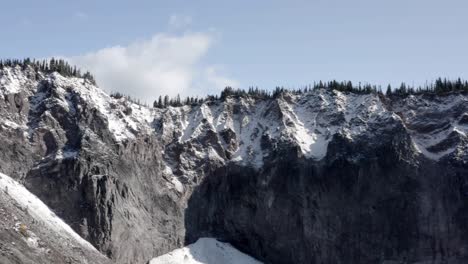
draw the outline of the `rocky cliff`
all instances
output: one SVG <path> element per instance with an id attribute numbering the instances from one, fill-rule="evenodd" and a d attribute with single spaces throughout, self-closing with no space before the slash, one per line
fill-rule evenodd
<path id="1" fill-rule="evenodd" d="M 107 95 L 88 80 L 38 72 L 29 67 L 5 67 L 0 73 L 0 171 L 20 181 L 84 238 L 116 263 L 142 263 L 202 237 L 215 237 L 228 242 L 266 263 L 391 263 L 465 263 L 468 255 L 468 95 L 459 93 L 414 95 L 386 97 L 379 94 L 357 94 L 319 88 L 304 94 L 284 93 L 273 99 L 263 99 L 250 96 L 231 96 L 223 100 L 209 100 L 199 105 L 153 109 Z"/>

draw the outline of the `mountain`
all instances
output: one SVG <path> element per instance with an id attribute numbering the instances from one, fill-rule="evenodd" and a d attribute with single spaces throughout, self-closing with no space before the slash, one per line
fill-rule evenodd
<path id="1" fill-rule="evenodd" d="M 179 107 L 149 108 L 122 97 L 109 96 L 88 79 L 37 70 L 32 67 L 6 66 L 0 72 L 0 171 L 20 182 L 46 204 L 77 233 L 115 263 L 143 263 L 205 237 L 217 238 L 266 263 L 453 263 L 466 263 L 468 259 L 468 137 L 468 94 L 461 92 L 385 96 L 379 93 L 362 94 L 325 88 L 299 93 L 285 91 L 273 98 L 234 95 Z"/>

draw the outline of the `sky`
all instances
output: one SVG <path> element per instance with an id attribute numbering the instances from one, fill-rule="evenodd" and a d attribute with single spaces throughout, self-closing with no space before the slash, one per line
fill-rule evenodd
<path id="1" fill-rule="evenodd" d="M 418 85 L 441 77 L 468 79 L 468 2 L 464 0 L 306 0 L 249 0 L 224 1 L 206 0 L 189 1 L 177 0 L 166 1 L 150 0 L 41 0 L 0 0 L 2 24 L 0 39 L 0 58 L 37 58 L 62 57 L 95 74 L 98 84 L 105 90 L 121 92 L 150 101 L 162 94 L 201 95 L 217 93 L 227 85 L 246 89 L 251 86 L 269 89 L 279 86 L 299 88 L 319 80 L 348 80 L 385 86 L 389 84 L 396 85 L 402 82 Z"/>

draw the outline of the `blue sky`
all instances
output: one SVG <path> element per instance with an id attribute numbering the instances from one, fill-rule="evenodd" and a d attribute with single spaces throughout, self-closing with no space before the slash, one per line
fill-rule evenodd
<path id="1" fill-rule="evenodd" d="M 177 0 L 167 1 L 104 1 L 24 0 L 2 1 L 2 32 L 0 38 L 0 57 L 8 58 L 64 56 L 82 67 L 94 70 L 100 84 L 107 90 L 120 90 L 141 97 L 153 98 L 162 93 L 202 94 L 215 92 L 227 84 L 243 87 L 256 86 L 267 88 L 278 86 L 297 87 L 319 80 L 339 79 L 383 84 L 404 82 L 420 84 L 440 76 L 468 78 L 468 2 L 461 0 L 436 1 L 432 0 L 384 0 L 270 1 L 210 1 L 206 0 L 188 1 Z M 138 68 L 139 73 L 131 68 Z"/>

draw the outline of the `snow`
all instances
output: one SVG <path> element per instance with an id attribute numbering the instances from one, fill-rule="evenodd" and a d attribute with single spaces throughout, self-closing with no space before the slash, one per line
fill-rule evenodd
<path id="1" fill-rule="evenodd" d="M 39 243 L 40 239 L 35 233 L 30 230 L 28 230 L 26 226 L 22 227 L 23 225 L 25 225 L 20 222 L 16 222 L 14 228 L 15 231 L 18 232 L 22 233 L 24 232 L 26 233 L 26 237 L 25 238 L 23 233 L 23 238 L 29 247 L 36 249 L 34 250 L 46 251 L 45 249 L 40 247 Z"/>
<path id="2" fill-rule="evenodd" d="M 324 135 L 327 131 L 319 131 L 323 129 L 320 129 L 317 125 L 317 115 L 319 114 L 312 113 L 305 107 L 297 107 L 292 111 L 286 111 L 291 113 L 289 115 L 289 120 L 293 122 L 294 126 L 294 130 L 292 133 L 304 154 L 308 157 L 316 159 L 320 159 L 326 156 L 328 143 L 330 139 L 326 139 Z"/>
<path id="3" fill-rule="evenodd" d="M 217 144 L 232 152 L 233 160 L 256 167 L 261 167 L 263 154 L 260 147 L 261 125 L 258 121 L 262 119 L 260 116 L 263 112 L 265 105 L 263 102 L 256 105 L 251 102 L 238 101 L 228 98 L 225 103 L 204 103 L 199 106 L 169 107 L 156 114 L 163 125 L 161 133 L 161 137 L 166 144 L 174 140 L 182 144 L 187 142 L 198 143 L 198 140 L 205 137 L 209 131 L 216 132 L 219 136 Z M 192 144 L 193 157 L 181 157 L 181 163 L 189 166 L 194 162 L 190 159 L 202 159 L 206 158 L 224 163 L 225 159 L 218 153 L 219 149 L 206 146 L 198 148 L 196 144 Z M 230 142 L 224 142 L 219 133 L 231 130 L 235 135 L 235 145 L 230 145 Z M 240 113 L 233 114 L 233 106 L 238 103 L 244 107 Z"/>
<path id="4" fill-rule="evenodd" d="M 27 129 L 27 126 L 21 125 L 18 124 L 12 121 L 5 119 L 1 120 L 0 121 L 0 125 L 8 127 L 14 129 Z"/>
<path id="5" fill-rule="evenodd" d="M 224 125 L 219 124 L 218 127 L 225 129 L 230 129 L 235 132 L 237 143 L 238 141 L 238 146 L 233 155 L 233 160 L 241 164 L 253 166 L 255 168 L 260 168 L 263 163 L 263 151 L 261 147 L 261 138 L 262 134 L 270 134 L 269 128 L 278 125 L 277 120 L 273 120 L 268 116 L 263 116 L 269 106 L 269 104 L 265 102 L 257 102 L 247 99 L 242 98 L 239 103 L 242 107 L 242 111 L 236 115 L 226 112 L 225 115 L 228 115 L 224 118 L 225 122 Z"/>
<path id="6" fill-rule="evenodd" d="M 180 165 L 188 171 L 192 164 L 197 164 L 194 160 L 207 158 L 213 161 L 220 161 L 224 163 L 230 161 L 256 168 L 262 168 L 264 157 L 268 155 L 268 150 L 261 149 L 262 136 L 270 138 L 272 142 L 289 141 L 297 144 L 300 148 L 305 157 L 320 160 L 326 156 L 328 145 L 335 133 L 344 133 L 350 140 L 367 132 L 369 126 L 379 123 L 384 119 L 395 121 L 392 112 L 386 110 L 377 94 L 360 95 L 324 89 L 319 89 L 300 95 L 286 93 L 275 100 L 259 100 L 249 97 L 228 97 L 222 102 L 206 102 L 199 106 L 170 107 L 158 111 L 155 118 L 162 124 L 161 137 L 164 143 L 168 144 L 174 141 L 184 144 L 189 143 L 193 152 L 191 157 L 180 155 Z M 211 131 L 217 134 L 216 143 L 230 154 L 230 159 L 220 155 L 218 147 L 214 152 L 211 140 L 207 145 L 200 141 Z M 233 138 L 225 138 L 221 136 L 228 131 L 232 133 Z"/>
<path id="7" fill-rule="evenodd" d="M 71 87 L 81 98 L 97 110 L 102 115 L 107 119 L 109 131 L 112 133 L 117 141 L 121 141 L 125 139 L 133 139 L 138 132 L 150 134 L 151 128 L 150 123 L 153 121 L 154 113 L 153 109 L 131 102 L 124 98 L 117 99 L 110 96 L 102 90 L 82 78 L 66 78 L 57 73 L 53 73 L 49 77 L 51 81 L 57 84 L 58 92 L 62 94 L 62 100 L 57 100 L 67 109 L 68 105 L 72 105 L 65 96 L 66 91 L 63 88 Z M 132 111 L 128 115 L 124 111 Z"/>
<path id="8" fill-rule="evenodd" d="M 328 145 L 335 133 L 344 133 L 351 141 L 355 137 L 365 133 L 370 125 L 377 122 L 381 117 L 391 118 L 391 114 L 383 106 L 378 96 L 373 94 L 363 95 L 357 95 L 352 93 L 346 94 L 342 92 L 323 89 L 319 89 L 311 92 L 305 95 L 293 96 L 291 100 L 286 100 L 280 101 L 280 106 L 282 110 L 284 123 L 285 127 L 284 132 L 285 136 L 296 142 L 306 157 L 318 160 L 326 156 Z"/>
<path id="9" fill-rule="evenodd" d="M 434 160 L 438 160 L 447 155 L 457 150 L 458 146 L 450 147 L 442 151 L 438 152 L 432 152 L 427 150 L 428 147 L 434 146 L 442 142 L 453 132 L 459 133 L 462 137 L 466 137 L 466 133 L 464 128 L 462 126 L 452 125 L 449 129 L 441 130 L 433 132 L 429 134 L 419 134 L 413 133 L 412 141 L 417 151 L 423 154 L 427 157 Z"/>
<path id="10" fill-rule="evenodd" d="M 402 117 L 401 120 L 405 126 L 411 137 L 413 145 L 417 151 L 432 160 L 438 160 L 458 150 L 459 146 L 447 146 L 447 148 L 437 152 L 429 151 L 430 147 L 437 145 L 447 139 L 453 132 L 457 133 L 462 137 L 466 137 L 468 131 L 467 127 L 457 123 L 458 117 L 453 114 L 458 113 L 461 108 L 468 105 L 467 97 L 460 94 L 454 94 L 450 95 L 432 98 L 416 95 L 409 96 L 395 107 L 394 111 L 399 112 Z M 411 128 L 411 124 L 433 124 L 435 129 L 423 133 Z M 448 125 L 444 124 L 448 121 Z M 461 116 L 464 115 L 462 111 Z"/>
<path id="11" fill-rule="evenodd" d="M 150 261 L 149 264 L 260 264 L 262 263 L 236 249 L 228 243 L 220 242 L 213 238 L 201 238 L 195 243 L 173 251 L 164 255 L 155 258 Z"/>
<path id="12" fill-rule="evenodd" d="M 433 160 L 439 160 L 443 157 L 455 151 L 459 147 L 452 147 L 442 151 L 436 153 L 428 151 L 423 144 L 419 143 L 416 142 L 418 141 L 413 140 L 413 143 L 417 151 L 421 153 L 425 156 Z"/>
<path id="13" fill-rule="evenodd" d="M 131 140 L 142 134 L 151 135 L 155 129 L 161 129 L 157 135 L 165 146 L 175 141 L 190 148 L 176 160 L 168 161 L 172 168 L 191 174 L 204 158 L 219 163 L 234 162 L 256 168 L 262 168 L 264 158 L 270 153 L 261 147 L 262 137 L 267 137 L 273 143 L 288 141 L 298 146 L 305 157 L 319 161 L 326 156 L 329 143 L 335 134 L 340 133 L 352 141 L 364 136 L 373 136 L 369 130 L 384 130 L 393 125 L 402 124 L 406 127 L 415 146 L 420 152 L 432 159 L 437 159 L 450 153 L 453 149 L 436 153 L 428 152 L 428 148 L 444 140 L 452 130 L 464 137 L 468 135 L 468 125 L 455 125 L 456 119 L 452 120 L 450 131 L 444 127 L 429 134 L 411 130 L 411 124 L 428 116 L 428 122 L 439 122 L 440 117 L 433 118 L 429 116 L 451 111 L 467 104 L 467 97 L 459 94 L 432 98 L 421 96 L 409 96 L 401 101 L 399 106 L 387 108 L 377 94 L 356 94 L 327 89 L 316 89 L 304 94 L 286 92 L 277 98 L 270 100 L 261 100 L 250 97 L 229 97 L 222 101 L 205 102 L 197 106 L 168 107 L 164 109 L 155 109 L 132 103 L 124 98 L 118 99 L 112 97 L 88 81 L 81 78 L 64 77 L 57 73 L 40 76 L 53 83 L 57 94 L 52 100 L 40 92 L 31 93 L 31 110 L 35 111 L 41 102 L 61 107 L 71 112 L 76 111 L 71 97 L 77 95 L 85 102 L 87 107 L 93 108 L 108 121 L 108 129 L 117 141 Z M 32 91 L 33 84 L 27 72 L 18 67 L 6 69 L 0 71 L 0 93 L 13 93 L 24 89 Z M 15 122 L 21 118 L 6 118 L 0 123 L 1 127 L 24 128 L 25 124 Z M 76 155 L 59 153 L 56 158 L 67 158 Z M 224 138 L 222 133 L 228 133 L 233 138 Z M 180 185 L 169 180 L 179 190 Z M 210 134 L 216 134 L 215 138 L 205 137 Z"/>
<path id="14" fill-rule="evenodd" d="M 21 89 L 22 86 L 28 81 L 26 77 L 21 72 L 19 66 L 14 68 L 6 67 L 5 67 L 2 72 L 4 73 L 0 76 L 0 88 L 3 93 L 8 94 L 18 93 Z"/>
<path id="15" fill-rule="evenodd" d="M 173 184 L 175 189 L 180 193 L 183 193 L 184 189 L 184 187 L 182 183 L 176 178 L 178 177 L 173 176 L 171 180 L 172 184 Z"/>
<path id="16" fill-rule="evenodd" d="M 30 215 L 37 221 L 41 222 L 50 229 L 61 235 L 65 238 L 70 239 L 91 250 L 96 250 L 91 244 L 79 236 L 74 230 L 58 217 L 38 198 L 17 182 L 8 176 L 0 173 L 0 191 L 9 196 L 22 208 L 25 208 Z M 29 242 L 34 243 L 34 240 Z"/>
<path id="17" fill-rule="evenodd" d="M 78 156 L 78 151 L 74 150 L 68 150 L 64 151 L 59 149 L 55 155 L 55 159 L 59 160 L 62 159 L 70 159 L 74 158 Z"/>

